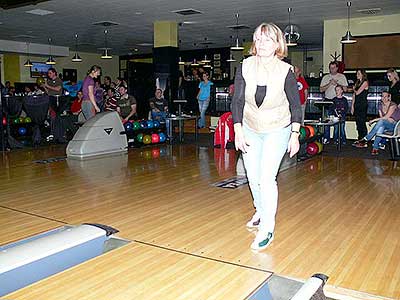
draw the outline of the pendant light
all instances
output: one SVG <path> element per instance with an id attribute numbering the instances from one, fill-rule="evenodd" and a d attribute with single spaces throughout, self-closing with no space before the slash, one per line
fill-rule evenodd
<path id="1" fill-rule="evenodd" d="M 234 46 L 233 46 L 229 49 L 236 51 L 240 50 L 244 50 L 244 47 L 240 44 L 239 37 L 239 31 L 238 27 L 239 23 L 239 13 L 237 13 L 235 14 L 236 22 L 236 26 L 235 31 L 236 29 L 236 37 Z"/>
<path id="2" fill-rule="evenodd" d="M 104 30 L 105 40 L 105 47 L 103 51 L 103 53 L 101 57 L 101 59 L 111 59 L 113 55 L 109 54 L 108 50 L 111 50 L 111 48 L 108 48 L 107 39 L 108 30 Z"/>
<path id="3" fill-rule="evenodd" d="M 231 52 L 229 59 L 225 60 L 228 62 L 235 62 L 236 60 L 234 58 L 232 53 Z"/>
<path id="4" fill-rule="evenodd" d="M 52 43 L 51 45 L 52 39 L 50 38 L 48 38 L 49 46 L 49 57 L 46 62 L 47 65 L 55 65 L 56 63 L 56 62 L 53 57 L 52 54 Z"/>
<path id="5" fill-rule="evenodd" d="M 179 57 L 179 61 L 178 64 L 180 65 L 184 65 L 185 64 L 184 60 L 183 62 L 181 57 Z"/>
<path id="6" fill-rule="evenodd" d="M 28 57 L 25 63 L 24 64 L 25 67 L 32 67 L 33 65 L 30 59 L 30 52 L 29 48 L 30 46 L 29 42 L 25 43 L 27 44 L 27 55 Z"/>
<path id="7" fill-rule="evenodd" d="M 292 9 L 290 6 L 288 9 L 289 20 L 289 24 L 286 27 L 284 31 L 284 34 L 287 46 L 291 47 L 292 46 L 297 46 L 297 42 L 300 37 L 297 26 L 292 24 L 291 21 L 291 17 Z"/>
<path id="8" fill-rule="evenodd" d="M 72 59 L 72 62 L 82 62 L 82 58 L 79 56 L 78 51 L 78 34 L 75 34 L 75 53 Z"/>
<path id="9" fill-rule="evenodd" d="M 199 64 L 198 64 L 196 59 L 193 59 L 193 63 L 192 61 L 191 66 L 199 66 Z"/>
<path id="10" fill-rule="evenodd" d="M 346 34 L 342 37 L 341 42 L 343 44 L 350 44 L 355 43 L 358 41 L 351 35 L 350 28 L 350 11 L 351 3 L 349 0 L 347 3 L 347 19 L 348 23 L 347 26 L 347 30 Z"/>

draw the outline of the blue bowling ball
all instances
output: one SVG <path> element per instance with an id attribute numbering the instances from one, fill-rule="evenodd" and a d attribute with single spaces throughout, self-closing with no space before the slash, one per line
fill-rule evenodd
<path id="1" fill-rule="evenodd" d="M 126 131 L 132 131 L 133 129 L 133 124 L 130 122 L 126 122 L 124 125 Z"/>
<path id="2" fill-rule="evenodd" d="M 144 120 L 140 122 L 140 128 L 145 129 L 147 128 L 147 121 Z"/>
<path id="3" fill-rule="evenodd" d="M 159 128 L 160 126 L 160 122 L 158 120 L 154 120 L 153 122 L 154 128 Z"/>
<path id="4" fill-rule="evenodd" d="M 160 143 L 165 142 L 167 137 L 166 137 L 165 133 L 161 132 L 159 134 L 159 141 Z"/>
<path id="5" fill-rule="evenodd" d="M 27 131 L 28 130 L 24 127 L 20 127 L 18 130 L 18 133 L 21 135 L 25 135 Z"/>
<path id="6" fill-rule="evenodd" d="M 148 120 L 147 123 L 147 128 L 153 128 L 154 126 L 154 121 L 152 120 Z"/>

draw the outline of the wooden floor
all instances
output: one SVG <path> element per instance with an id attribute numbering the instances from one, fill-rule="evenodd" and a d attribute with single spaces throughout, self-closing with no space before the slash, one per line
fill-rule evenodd
<path id="1" fill-rule="evenodd" d="M 244 299 L 273 273 L 304 280 L 317 271 L 329 275 L 329 285 L 395 299 L 400 299 L 400 164 L 388 161 L 350 159 L 319 156 L 279 174 L 280 199 L 275 239 L 268 249 L 259 253 L 251 251 L 249 247 L 255 235 L 243 226 L 253 213 L 250 194 L 247 187 L 231 190 L 212 187 L 211 183 L 233 176 L 235 172 L 234 151 L 221 156 L 221 150 L 187 145 L 131 150 L 127 156 L 87 161 L 62 161 L 49 164 L 36 164 L 32 160 L 64 155 L 64 149 L 59 147 L 32 151 L 17 151 L 5 155 L 0 165 L 0 244 L 68 223 L 75 224 L 86 222 L 104 223 L 120 230 L 120 236 L 136 242 L 10 295 L 11 299 L 213 299 Z"/>

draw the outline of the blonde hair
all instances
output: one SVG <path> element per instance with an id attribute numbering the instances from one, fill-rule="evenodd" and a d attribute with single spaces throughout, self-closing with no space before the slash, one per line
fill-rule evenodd
<path id="1" fill-rule="evenodd" d="M 387 70 L 387 73 L 391 73 L 396 81 L 400 81 L 399 76 L 395 69 L 393 68 L 391 68 Z"/>
<path id="2" fill-rule="evenodd" d="M 279 59 L 282 59 L 286 57 L 288 53 L 287 46 L 283 33 L 280 28 L 276 25 L 272 23 L 262 23 L 256 28 L 254 33 L 253 36 L 253 42 L 249 52 L 252 55 L 256 55 L 257 51 L 255 45 L 255 37 L 256 33 L 260 32 L 260 31 L 265 33 L 271 39 L 278 44 L 278 48 L 276 49 L 275 53 Z"/>

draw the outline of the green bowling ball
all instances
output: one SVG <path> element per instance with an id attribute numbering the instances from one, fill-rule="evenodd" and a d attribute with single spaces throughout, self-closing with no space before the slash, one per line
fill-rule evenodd
<path id="1" fill-rule="evenodd" d="M 301 127 L 299 131 L 300 133 L 299 138 L 301 139 L 299 140 L 303 140 L 306 139 L 307 133 L 305 128 L 303 127 Z"/>
<path id="2" fill-rule="evenodd" d="M 30 117 L 26 117 L 24 121 L 26 123 L 31 123 L 32 121 Z"/>
<path id="3" fill-rule="evenodd" d="M 139 133 L 136 138 L 137 141 L 141 143 L 143 142 L 143 135 L 144 137 L 143 133 Z"/>
<path id="4" fill-rule="evenodd" d="M 134 122 L 133 123 L 133 130 L 139 130 L 140 128 L 140 123 L 136 121 Z"/>
<path id="5" fill-rule="evenodd" d="M 13 120 L 14 125 L 15 124 L 19 124 L 20 122 L 19 118 L 17 118 Z"/>

